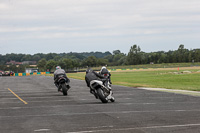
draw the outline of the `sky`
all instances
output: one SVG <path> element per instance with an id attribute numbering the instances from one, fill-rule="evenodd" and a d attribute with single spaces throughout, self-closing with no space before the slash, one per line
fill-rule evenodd
<path id="1" fill-rule="evenodd" d="M 8 53 L 21 53 L 25 54 L 46 53 L 90 52 L 95 51 L 103 52 L 110 51 L 111 53 L 115 50 L 119 50 L 124 53 L 128 53 L 131 46 L 136 45 L 140 46 L 141 50 L 145 52 L 167 51 L 172 50 L 177 50 L 180 44 L 182 44 L 188 49 L 193 49 L 200 48 L 200 0 L 0 0 L 0 54 L 4 55 Z"/>

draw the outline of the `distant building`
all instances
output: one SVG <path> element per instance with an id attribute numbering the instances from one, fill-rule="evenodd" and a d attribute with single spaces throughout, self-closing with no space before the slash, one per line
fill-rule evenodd
<path id="1" fill-rule="evenodd" d="M 38 72 L 38 68 L 26 68 L 25 71 L 25 73 L 29 73 Z"/>
<path id="2" fill-rule="evenodd" d="M 38 63 L 35 61 L 25 61 L 21 62 L 12 61 L 8 62 L 7 61 L 6 65 L 36 65 Z"/>
<path id="3" fill-rule="evenodd" d="M 10 61 L 11 62 L 7 62 L 6 65 L 22 65 L 22 62 Z"/>
<path id="4" fill-rule="evenodd" d="M 35 61 L 23 61 L 22 64 L 25 65 L 36 65 L 38 63 Z"/>

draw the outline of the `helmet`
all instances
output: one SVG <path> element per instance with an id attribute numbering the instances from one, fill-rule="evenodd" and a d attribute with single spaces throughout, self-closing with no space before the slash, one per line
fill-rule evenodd
<path id="1" fill-rule="evenodd" d="M 100 74 L 108 74 L 109 73 L 106 67 L 104 66 L 103 66 L 100 71 Z"/>
<path id="2" fill-rule="evenodd" d="M 58 65 L 56 68 L 57 71 L 57 69 L 61 69 L 60 65 L 59 67 Z"/>
<path id="3" fill-rule="evenodd" d="M 103 69 L 107 69 L 105 68 L 107 67 L 103 66 L 100 71 L 102 71 Z"/>

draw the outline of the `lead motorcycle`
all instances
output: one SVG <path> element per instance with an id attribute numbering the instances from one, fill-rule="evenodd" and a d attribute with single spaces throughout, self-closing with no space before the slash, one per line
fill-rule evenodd
<path id="1" fill-rule="evenodd" d="M 93 91 L 94 96 L 98 99 L 100 99 L 102 103 L 108 103 L 109 99 L 111 102 L 115 102 L 115 100 L 113 96 L 112 97 L 113 93 L 111 87 L 111 85 L 108 79 L 104 79 L 106 80 L 92 80 L 90 83 L 90 87 Z"/>
<path id="2" fill-rule="evenodd" d="M 59 75 L 58 78 L 57 85 L 56 85 L 58 89 L 58 91 L 62 92 L 64 96 L 65 95 L 68 95 L 68 90 L 70 89 L 70 85 L 69 84 L 70 80 L 63 75 Z"/>

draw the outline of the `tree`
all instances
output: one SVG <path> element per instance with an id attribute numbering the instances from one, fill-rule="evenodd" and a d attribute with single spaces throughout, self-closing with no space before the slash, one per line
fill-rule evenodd
<path id="1" fill-rule="evenodd" d="M 85 62 L 87 65 L 88 66 L 92 67 L 97 66 L 97 58 L 94 56 L 89 56 L 85 61 Z"/>
<path id="2" fill-rule="evenodd" d="M 184 45 L 182 44 L 180 45 L 179 46 L 177 53 L 178 62 L 184 62 L 185 60 L 184 56 L 185 52 Z"/>
<path id="3" fill-rule="evenodd" d="M 46 71 L 46 68 L 47 62 L 45 58 L 44 58 L 40 60 L 39 59 L 37 66 L 38 67 L 40 71 Z"/>
<path id="4" fill-rule="evenodd" d="M 120 50 L 114 50 L 113 53 L 113 55 L 116 55 L 121 53 Z"/>
<path id="5" fill-rule="evenodd" d="M 42 58 L 38 55 L 34 55 L 32 59 L 33 61 L 37 61 L 37 62 Z"/>
<path id="6" fill-rule="evenodd" d="M 73 64 L 72 59 L 63 58 L 65 59 L 62 60 L 64 64 L 64 69 L 67 70 L 72 69 L 73 68 Z"/>
<path id="7" fill-rule="evenodd" d="M 107 59 L 99 58 L 101 59 L 97 59 L 97 66 L 104 66 L 108 64 L 108 60 Z"/>
<path id="8" fill-rule="evenodd" d="M 136 45 L 131 46 L 130 50 L 127 57 L 127 63 L 130 65 L 135 65 L 140 63 L 141 59 L 140 51 L 141 51 L 140 47 L 135 44 Z"/>
<path id="9" fill-rule="evenodd" d="M 57 65 L 56 61 L 52 60 L 48 60 L 50 61 L 47 61 L 46 68 L 50 70 L 51 71 L 55 70 L 55 68 Z"/>
<path id="10" fill-rule="evenodd" d="M 29 54 L 25 55 L 22 59 L 22 61 L 32 61 L 32 56 Z"/>

